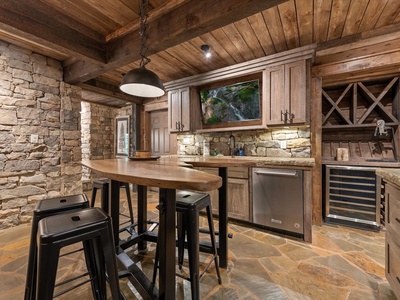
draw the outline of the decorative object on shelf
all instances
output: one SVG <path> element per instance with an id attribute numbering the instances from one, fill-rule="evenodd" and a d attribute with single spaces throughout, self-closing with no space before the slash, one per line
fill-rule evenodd
<path id="1" fill-rule="evenodd" d="M 348 161 L 349 159 L 349 150 L 346 148 L 337 148 L 337 155 L 336 157 L 337 161 Z"/>
<path id="2" fill-rule="evenodd" d="M 145 66 L 152 60 L 145 55 L 148 48 L 147 43 L 149 37 L 147 33 L 148 26 L 146 22 L 148 15 L 146 11 L 149 0 L 141 0 L 140 5 L 140 28 L 141 44 L 140 55 L 141 57 L 140 68 L 136 68 L 125 74 L 120 85 L 120 90 L 128 94 L 139 97 L 154 98 L 159 97 L 165 94 L 164 86 L 158 76 L 154 72 L 147 70 Z"/>
<path id="3" fill-rule="evenodd" d="M 116 156 L 128 156 L 129 152 L 129 116 L 126 116 L 122 117 L 117 117 L 116 120 L 116 135 L 115 133 L 116 139 Z"/>
<path id="4" fill-rule="evenodd" d="M 206 44 L 202 44 L 204 45 L 200 45 L 202 46 L 200 47 L 202 51 L 203 51 L 206 58 L 210 58 L 211 56 L 210 46 Z"/>

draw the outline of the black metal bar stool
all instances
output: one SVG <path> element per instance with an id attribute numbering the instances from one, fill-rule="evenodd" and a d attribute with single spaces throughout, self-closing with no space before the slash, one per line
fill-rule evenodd
<path id="1" fill-rule="evenodd" d="M 101 208 L 106 211 L 108 211 L 109 186 L 110 180 L 106 178 L 102 178 L 94 181 L 93 184 L 91 199 L 91 207 L 95 207 L 96 196 L 97 190 L 101 190 Z M 122 213 L 119 213 L 130 220 L 121 224 L 124 224 L 130 221 L 131 224 L 134 224 L 134 217 L 130 192 L 129 183 L 120 182 L 120 188 L 124 188 L 126 192 L 126 195 L 128 204 L 129 216 L 126 215 Z"/>
<path id="2" fill-rule="evenodd" d="M 115 249 L 111 222 L 111 218 L 100 208 L 87 208 L 78 211 L 56 215 L 44 218 L 39 221 L 37 238 L 38 252 L 38 258 L 36 298 L 42 300 L 48 300 L 70 291 L 70 290 L 90 281 L 92 285 L 92 290 L 94 299 L 107 299 L 106 286 L 106 276 L 109 283 L 112 299 L 117 300 L 120 296 L 119 282 Z M 61 247 L 62 248 L 82 241 L 84 248 L 85 258 L 88 271 L 89 279 L 70 288 L 53 295 L 56 284 L 57 270 Z"/>
<path id="3" fill-rule="evenodd" d="M 214 262 L 219 285 L 222 283 L 219 269 L 218 258 L 212 214 L 212 210 L 210 196 L 207 194 L 188 191 L 177 191 L 176 196 L 176 203 L 178 239 L 177 243 L 178 249 L 178 263 L 180 268 L 182 268 L 183 262 L 185 243 L 185 236 L 187 241 L 189 265 L 189 277 L 183 277 L 185 279 L 190 281 L 191 285 L 191 294 L 193 300 L 200 299 L 200 292 L 198 284 L 197 286 L 198 281 L 205 272 L 212 262 Z M 199 212 L 205 208 L 206 210 L 207 218 L 211 243 L 211 253 L 213 257 L 200 275 L 199 274 L 199 256 L 195 254 L 199 248 Z M 158 264 L 158 246 L 156 249 L 155 262 L 153 274 L 153 283 L 155 283 Z M 182 277 L 178 274 L 176 275 Z"/>
<path id="4" fill-rule="evenodd" d="M 28 261 L 27 270 L 27 274 L 24 300 L 34 300 L 36 296 L 36 283 L 37 261 L 37 238 L 38 224 L 40 220 L 46 217 L 56 215 L 67 212 L 84 209 L 89 207 L 89 202 L 86 195 L 82 194 L 74 195 L 46 199 L 38 201 L 33 211 L 32 225 Z"/>

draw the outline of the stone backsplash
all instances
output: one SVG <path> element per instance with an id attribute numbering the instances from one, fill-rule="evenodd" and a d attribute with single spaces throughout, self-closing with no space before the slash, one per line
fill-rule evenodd
<path id="1" fill-rule="evenodd" d="M 230 155 L 230 149 L 228 143 L 231 134 L 235 137 L 236 149 L 242 147 L 246 156 L 286 157 L 300 157 L 309 158 L 311 152 L 310 129 L 307 127 L 290 127 L 292 128 L 274 129 L 247 131 L 219 132 L 195 134 L 180 134 L 177 136 L 178 146 L 178 154 L 183 155 L 203 155 L 203 142 L 204 140 L 210 143 L 210 155 L 214 155 L 214 151 L 219 154 L 226 155 Z"/>

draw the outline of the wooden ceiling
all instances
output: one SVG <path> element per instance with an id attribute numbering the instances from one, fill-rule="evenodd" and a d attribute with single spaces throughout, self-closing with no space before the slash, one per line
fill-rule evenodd
<path id="1" fill-rule="evenodd" d="M 353 41 L 365 32 L 400 32 L 400 0 L 210 0 L 149 0 L 148 20 L 150 37 L 148 54 L 152 61 L 146 67 L 156 73 L 164 83 L 307 45 L 316 44 L 321 49 Z M 139 66 L 140 37 L 139 32 L 139 10 L 140 0 L 25 0 L 21 1 L 0 1 L 0 39 L 61 61 L 64 67 L 64 80 L 69 83 L 81 85 L 84 89 L 84 97 L 88 100 L 107 105 L 123 106 L 128 102 L 141 103 L 143 99 L 137 99 L 119 92 L 118 87 L 123 75 L 131 69 Z M 204 44 L 209 44 L 212 54 L 211 58 L 205 58 L 200 47 Z"/>

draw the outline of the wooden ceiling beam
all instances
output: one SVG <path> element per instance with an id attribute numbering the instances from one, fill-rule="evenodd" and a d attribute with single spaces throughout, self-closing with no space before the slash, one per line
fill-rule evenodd
<path id="1" fill-rule="evenodd" d="M 79 84 L 80 87 L 84 90 L 92 92 L 103 95 L 109 97 L 126 101 L 132 103 L 141 105 L 143 103 L 143 99 L 138 97 L 130 96 L 126 94 L 121 92 L 116 86 L 97 80 L 93 79 L 90 80 L 84 83 Z"/>
<path id="2" fill-rule="evenodd" d="M 65 53 L 78 58 L 88 60 L 94 62 L 105 62 L 105 57 L 104 38 L 96 32 L 68 17 L 62 14 L 53 8 L 40 1 L 34 0 L 25 0 L 23 1 L 3 1 L 0 10 L 0 29 L 18 36 L 23 37 L 36 43 L 39 45 Z"/>
<path id="3" fill-rule="evenodd" d="M 210 0 L 188 0 L 167 13 L 149 23 L 148 33 L 150 37 L 148 55 L 154 54 L 216 29 L 232 23 L 287 1 L 288 0 L 222 0 L 218 1 Z M 139 29 L 115 39 L 111 40 L 106 46 L 107 63 L 99 65 L 91 62 L 79 61 L 64 68 L 64 80 L 69 83 L 74 84 L 86 81 L 101 74 L 128 64 L 140 59 L 139 52 L 140 47 L 139 38 Z"/>

